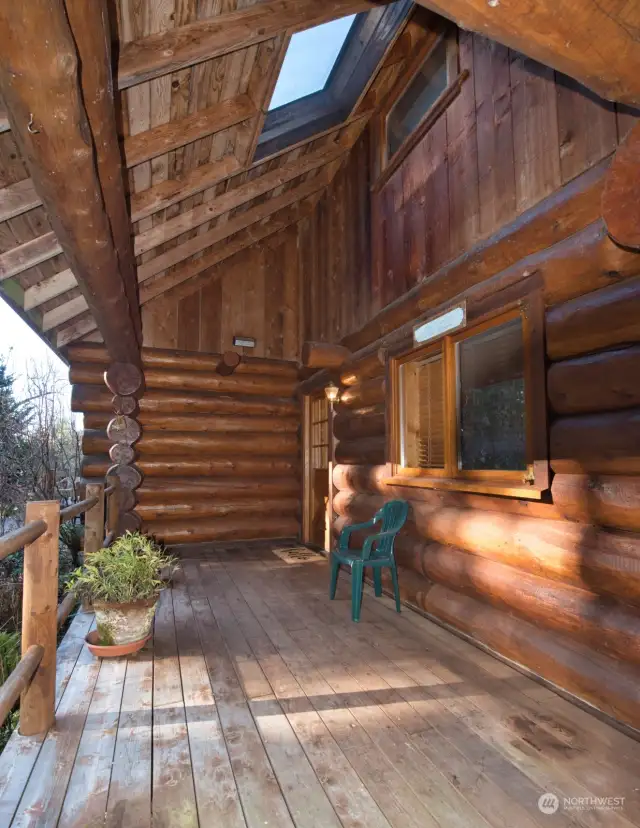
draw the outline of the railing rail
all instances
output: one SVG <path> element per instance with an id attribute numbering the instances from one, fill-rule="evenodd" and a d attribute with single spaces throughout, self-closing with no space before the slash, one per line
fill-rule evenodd
<path id="1" fill-rule="evenodd" d="M 0 561 L 18 551 L 41 536 L 46 531 L 47 527 L 46 523 L 43 520 L 31 522 L 20 528 L 0 536 Z"/>
<path id="2" fill-rule="evenodd" d="M 107 486 L 102 483 L 87 484 L 86 499 L 61 509 L 58 501 L 31 502 L 27 504 L 24 526 L 0 537 L 0 560 L 24 548 L 22 627 L 22 659 L 0 688 L 0 726 L 11 711 L 20 696 L 20 733 L 29 736 L 43 733 L 53 725 L 55 716 L 55 683 L 57 634 L 76 604 L 76 597 L 70 592 L 57 606 L 58 584 L 59 525 L 85 513 L 84 550 L 85 557 L 110 544 L 118 534 L 120 506 L 120 487 L 118 478 L 110 477 Z"/>

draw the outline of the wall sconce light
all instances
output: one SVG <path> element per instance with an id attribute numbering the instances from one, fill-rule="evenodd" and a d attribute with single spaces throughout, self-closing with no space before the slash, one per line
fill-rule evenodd
<path id="1" fill-rule="evenodd" d="M 340 395 L 340 391 L 338 387 L 332 382 L 324 388 L 324 392 L 327 399 L 331 406 L 339 400 Z"/>
<path id="2" fill-rule="evenodd" d="M 256 339 L 251 337 L 243 336 L 233 336 L 233 345 L 237 347 L 255 348 L 256 344 Z"/>

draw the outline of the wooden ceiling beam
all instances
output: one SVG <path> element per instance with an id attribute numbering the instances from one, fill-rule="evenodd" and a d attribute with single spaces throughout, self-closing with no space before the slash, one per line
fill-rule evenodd
<path id="1" fill-rule="evenodd" d="M 244 94 L 236 97 L 221 101 L 212 106 L 194 113 L 178 120 L 163 124 L 125 139 L 124 144 L 124 153 L 127 167 L 132 167 L 205 137 L 221 131 L 253 117 L 257 114 L 256 107 L 249 95 Z"/>
<path id="2" fill-rule="evenodd" d="M 86 91 L 81 85 L 79 57 L 62 0 L 30 0 L 29 4 L 0 3 L 0 93 L 6 105 L 15 138 L 58 240 L 76 277 L 114 361 L 138 361 L 139 344 L 115 246 L 100 179 L 95 161 L 93 137 L 97 124 L 92 125 L 85 106 Z"/>
<path id="3" fill-rule="evenodd" d="M 478 32 L 574 78 L 604 98 L 632 105 L 640 105 L 640 4 L 632 2 L 618 3 L 586 0 L 518 0 L 416 0 L 422 5 L 452 20 L 463 28 Z"/>
<path id="4" fill-rule="evenodd" d="M 237 216 L 218 225 L 205 233 L 195 236 L 184 243 L 139 266 L 138 271 L 138 281 L 142 282 L 163 271 L 199 253 L 209 247 L 269 216 L 281 209 L 325 187 L 328 182 L 327 170 L 322 170 L 318 175 L 306 182 L 241 213 Z"/>
<path id="5" fill-rule="evenodd" d="M 177 71 L 185 67 L 249 47 L 270 39 L 285 31 L 311 27 L 347 15 L 376 8 L 391 0 L 270 0 L 264 0 L 252 6 L 201 20 L 124 44 L 121 49 L 118 66 L 118 86 L 122 89 Z"/>
<path id="6" fill-rule="evenodd" d="M 73 272 L 69 269 L 65 269 L 25 290 L 23 300 L 23 306 L 24 310 L 31 310 L 60 295 L 78 286 Z"/>
<path id="7" fill-rule="evenodd" d="M 79 295 L 58 307 L 44 313 L 42 319 L 42 328 L 43 332 L 47 332 L 52 329 L 59 326 L 89 309 L 87 302 L 83 295 Z"/>
<path id="8" fill-rule="evenodd" d="M 48 232 L 25 243 L 15 247 L 0 255 L 0 281 L 6 280 L 63 252 L 54 232 Z"/>
<path id="9" fill-rule="evenodd" d="M 143 305 L 160 295 L 169 292 L 175 298 L 181 298 L 192 293 L 211 280 L 211 270 L 223 261 L 240 252 L 246 248 L 263 240 L 298 222 L 311 211 L 312 205 L 307 198 L 294 205 L 291 205 L 273 216 L 269 222 L 261 225 L 259 223 L 237 233 L 217 246 L 200 259 L 188 263 L 172 272 L 142 286 L 140 291 L 141 301 Z"/>
<path id="10" fill-rule="evenodd" d="M 138 344 L 142 344 L 142 329 L 137 292 L 136 264 L 133 252 L 130 222 L 125 192 L 125 172 L 120 149 L 114 97 L 110 23 L 106 0 L 94 0 L 90 4 L 84 0 L 64 0 L 67 16 L 78 51 L 80 66 L 80 80 L 84 104 L 94 140 L 97 171 L 126 296 L 129 306 L 129 311 Z"/>
<path id="11" fill-rule="evenodd" d="M 22 214 L 41 205 L 42 201 L 36 192 L 32 180 L 28 178 L 0 189 L 0 223 Z"/>
<path id="12" fill-rule="evenodd" d="M 228 155 L 220 159 L 191 169 L 174 179 L 169 179 L 140 192 L 132 194 L 130 198 L 131 221 L 136 222 L 148 217 L 181 201 L 221 182 L 240 171 L 241 167 L 240 162 L 235 155 Z"/>
<path id="13" fill-rule="evenodd" d="M 135 254 L 140 255 L 180 235 L 220 216 L 244 204 L 273 190 L 306 173 L 332 162 L 344 154 L 350 147 L 350 143 L 343 137 L 335 143 L 293 160 L 218 196 L 214 199 L 176 216 L 137 235 L 134 242 Z"/>

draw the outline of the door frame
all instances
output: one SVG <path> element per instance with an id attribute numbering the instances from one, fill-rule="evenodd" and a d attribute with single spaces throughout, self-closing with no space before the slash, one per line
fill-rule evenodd
<path id="1" fill-rule="evenodd" d="M 311 450 L 312 446 L 311 432 L 312 400 L 319 398 L 325 398 L 324 389 L 303 395 L 302 402 L 302 455 L 303 463 L 302 486 L 302 541 L 309 545 L 318 547 L 311 538 L 313 521 L 312 509 L 313 497 L 313 474 Z M 328 501 L 325 522 L 324 549 L 329 552 L 331 546 L 331 528 L 333 521 L 333 497 L 334 493 L 333 480 L 334 452 L 333 421 L 333 406 L 327 401 L 328 441 L 327 445 L 328 457 Z"/>

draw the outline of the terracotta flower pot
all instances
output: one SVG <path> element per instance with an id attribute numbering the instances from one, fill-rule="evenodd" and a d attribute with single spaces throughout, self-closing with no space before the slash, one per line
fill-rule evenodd
<path id="1" fill-rule="evenodd" d="M 158 598 L 154 598 L 123 604 L 112 604 L 94 601 L 93 606 L 95 613 L 99 643 L 105 646 L 114 646 L 125 645 L 148 638 L 153 620 Z"/>
<path id="2" fill-rule="evenodd" d="M 98 630 L 94 630 L 85 637 L 85 640 L 91 653 L 95 656 L 100 658 L 121 657 L 135 653 L 142 649 L 151 636 L 150 634 L 144 638 L 127 644 L 107 646 L 99 644 L 100 638 Z"/>

